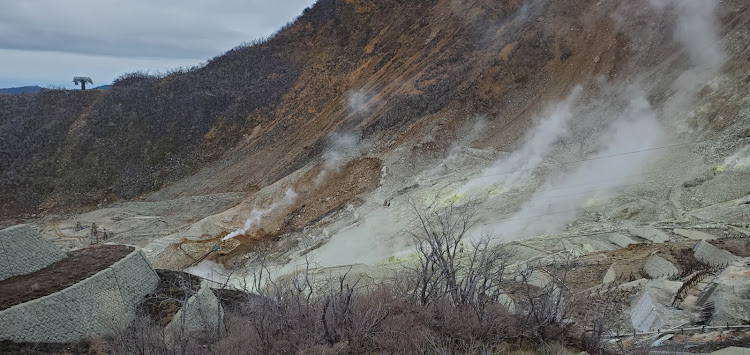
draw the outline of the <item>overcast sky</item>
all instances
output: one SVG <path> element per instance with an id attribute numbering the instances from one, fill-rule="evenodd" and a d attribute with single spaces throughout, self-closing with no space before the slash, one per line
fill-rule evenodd
<path id="1" fill-rule="evenodd" d="M 0 88 L 30 85 L 73 87 L 72 76 L 91 76 L 95 86 L 108 84 L 120 74 L 140 70 L 161 70 L 181 66 L 192 66 L 222 53 L 244 42 L 268 36 L 301 14 L 303 10 L 313 4 L 316 0 L 218 0 L 210 1 L 188 0 L 0 0 Z"/>

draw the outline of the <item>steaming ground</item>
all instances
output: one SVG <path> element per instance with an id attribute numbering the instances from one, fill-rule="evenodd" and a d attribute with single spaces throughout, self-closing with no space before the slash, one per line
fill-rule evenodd
<path id="1" fill-rule="evenodd" d="M 607 171 L 608 175 L 590 177 L 581 175 L 581 171 L 591 171 L 578 168 L 555 184 L 547 184 L 547 178 L 557 182 L 554 156 L 542 162 L 540 166 L 551 166 L 548 173 L 536 172 L 526 182 L 504 192 L 480 191 L 477 196 L 484 194 L 479 222 L 474 234 L 491 233 L 496 236 L 495 242 L 507 242 L 545 234 L 550 241 L 560 240 L 560 235 L 574 235 L 605 230 L 626 230 L 634 226 L 646 226 L 655 222 L 683 220 L 692 211 L 684 207 L 676 208 L 671 200 L 674 189 L 690 190 L 681 186 L 697 177 L 724 169 L 702 184 L 707 189 L 727 193 L 722 199 L 742 199 L 750 188 L 750 166 L 742 163 L 727 166 L 701 162 L 704 158 L 695 152 L 701 150 L 700 144 L 684 144 L 677 141 L 644 166 L 640 166 L 638 175 L 627 169 Z M 365 202 L 355 208 L 352 204 L 318 226 L 284 236 L 278 254 L 272 259 L 270 271 L 274 277 L 305 268 L 307 263 L 320 270 L 345 270 L 351 266 L 370 276 L 386 274 L 390 266 L 415 259 L 406 230 L 414 227 L 412 203 L 419 208 L 430 206 L 453 194 L 449 191 L 458 191 L 469 181 L 455 172 L 464 172 L 480 176 L 484 170 L 478 162 L 477 151 L 473 149 L 457 153 L 451 168 L 446 168 L 445 177 L 436 179 L 400 194 L 406 187 L 414 186 L 414 177 L 400 173 L 396 163 L 386 183 L 368 195 Z M 221 281 L 229 272 L 214 264 L 206 263 L 200 266 L 210 271 L 194 269 L 190 271 Z M 591 161 L 606 161 L 610 164 L 626 166 L 641 159 L 627 155 L 623 157 L 604 158 Z M 703 222 L 726 222 L 727 211 L 717 210 L 701 217 Z M 231 276 L 231 283 L 236 286 L 251 282 L 252 277 L 237 272 Z M 721 181 L 725 172 L 737 177 L 744 177 L 744 181 Z M 746 215 L 731 223 L 750 223 Z M 487 157 L 500 155 L 490 150 L 483 150 Z M 684 190 L 683 203 L 692 200 Z M 390 199 L 390 206 L 382 206 L 385 199 Z M 583 244 L 596 244 L 597 240 L 591 239 Z M 486 164 L 492 163 L 492 158 L 484 158 Z M 738 153 L 746 152 L 750 151 L 743 147 Z"/>
<path id="2" fill-rule="evenodd" d="M 415 164 L 399 161 L 404 155 L 397 148 L 390 157 L 383 157 L 391 171 L 383 186 L 369 195 L 350 217 L 339 219 L 340 226 L 331 225 L 306 231 L 314 240 L 317 233 L 328 242 L 287 254 L 288 262 L 282 264 L 279 273 L 289 272 L 312 260 L 318 268 L 362 264 L 372 266 L 410 258 L 410 242 L 405 231 L 413 227 L 414 209 L 425 210 L 475 203 L 481 206 L 478 226 L 471 235 L 492 234 L 497 242 L 507 242 L 539 235 L 600 229 L 624 229 L 635 224 L 665 221 L 684 221 L 695 198 L 683 196 L 702 192 L 699 188 L 686 194 L 686 189 L 696 188 L 690 182 L 703 179 L 726 201 L 744 197 L 750 187 L 744 160 L 749 150 L 744 146 L 724 158 L 718 167 L 700 149 L 717 149 L 696 141 L 699 137 L 681 131 L 682 118 L 696 111 L 689 100 L 707 87 L 718 92 L 722 80 L 717 76 L 726 59 L 716 23 L 716 1 L 654 1 L 650 2 L 655 11 L 672 11 L 675 19 L 674 41 L 688 54 L 688 61 L 682 69 L 669 70 L 664 77 L 673 92 L 658 108 L 653 107 L 648 97 L 652 91 L 665 85 L 638 77 L 609 81 L 600 85 L 598 94 L 576 87 L 562 101 L 548 105 L 514 151 L 502 153 L 488 149 L 472 150 L 466 147 L 474 141 L 474 136 L 452 146 L 447 155 L 434 166 L 426 164 L 420 174 L 414 174 Z M 740 182 L 720 182 L 729 164 L 734 174 L 746 177 Z"/>
<path id="3" fill-rule="evenodd" d="M 342 106 L 351 113 L 350 125 L 329 136 L 320 158 L 251 195 L 210 195 L 200 202 L 212 208 L 196 210 L 158 209 L 158 201 L 132 205 L 131 221 L 175 219 L 185 223 L 178 228 L 151 223 L 136 235 L 115 227 L 115 216 L 105 209 L 55 223 L 68 231 L 80 219 L 117 230 L 118 242 L 140 244 L 150 259 L 159 267 L 184 267 L 187 258 L 190 272 L 240 287 L 252 282 L 258 254 L 253 251 L 230 260 L 234 270 L 214 261 L 190 263 L 180 243 L 181 239 L 209 240 L 225 233 L 224 242 L 232 242 L 233 237 L 265 231 L 276 234 L 269 253 L 269 272 L 274 278 L 311 265 L 320 272 L 352 268 L 371 277 L 385 276 L 392 266 L 414 260 L 407 231 L 414 228 L 414 210 L 440 209 L 452 205 L 479 204 L 478 224 L 470 238 L 492 233 L 496 243 L 533 240 L 584 252 L 616 247 L 606 239 L 589 236 L 665 225 L 733 224 L 745 229 L 750 222 L 747 204 L 750 179 L 750 102 L 747 95 L 747 47 L 738 46 L 750 33 L 743 28 L 720 37 L 716 0 L 650 0 L 646 12 L 671 14 L 674 27 L 669 43 L 651 43 L 650 31 L 627 21 L 642 9 L 614 6 L 614 22 L 636 38 L 628 50 L 641 51 L 618 78 L 593 78 L 541 106 L 523 135 L 507 141 L 497 142 L 505 133 L 488 117 L 464 117 L 454 140 L 444 141 L 437 127 L 448 125 L 455 118 L 445 116 L 433 117 L 432 125 L 416 126 L 397 139 L 374 137 L 363 141 L 356 128 L 359 114 L 383 104 L 370 89 L 353 90 Z M 384 166 L 378 183 L 341 206 L 297 229 L 281 230 L 309 205 L 288 210 L 300 202 L 295 184 L 313 172 L 308 194 L 342 182 L 340 173 L 348 163 L 364 157 L 378 158 Z M 648 68 L 650 49 L 654 46 L 676 48 L 673 56 Z M 210 252 L 214 244 L 190 245 L 203 254 Z M 545 252 L 528 246 L 525 252 L 528 257 Z M 59 228 L 50 226 L 48 232 L 52 238 Z M 735 104 L 739 108 L 735 113 L 724 109 Z M 323 200 L 337 196 L 318 196 Z"/>

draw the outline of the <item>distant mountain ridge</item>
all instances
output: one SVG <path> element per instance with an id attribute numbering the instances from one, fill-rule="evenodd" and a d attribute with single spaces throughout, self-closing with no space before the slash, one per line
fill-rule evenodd
<path id="1" fill-rule="evenodd" d="M 1 88 L 0 89 L 0 94 L 7 95 L 13 94 L 30 93 L 35 93 L 45 89 L 39 86 L 21 86 L 23 87 Z"/>
<path id="2" fill-rule="evenodd" d="M 28 93 L 36 93 L 45 90 L 50 90 L 39 86 L 28 86 L 5 88 L 0 88 L 0 95 L 10 95 Z M 89 89 L 92 90 L 109 90 L 112 85 L 102 85 Z"/>

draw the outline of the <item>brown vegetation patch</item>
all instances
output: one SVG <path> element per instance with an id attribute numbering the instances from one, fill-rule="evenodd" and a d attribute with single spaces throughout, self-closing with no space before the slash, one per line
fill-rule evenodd
<path id="1" fill-rule="evenodd" d="M 716 240 L 709 242 L 713 245 L 717 247 L 728 251 L 731 253 L 740 257 L 750 257 L 750 240 L 747 238 L 734 238 L 732 239 L 722 239 Z"/>
<path id="2" fill-rule="evenodd" d="M 0 281 L 0 310 L 6 309 L 16 305 L 36 299 L 62 290 L 75 284 L 80 281 L 85 279 L 108 267 L 132 252 L 135 248 L 119 245 L 103 245 L 69 252 L 67 257 L 42 269 L 30 274 L 16 276 Z"/>
<path id="3" fill-rule="evenodd" d="M 93 355 L 106 354 L 108 353 L 98 348 L 96 344 L 88 340 L 84 340 L 73 343 L 30 343 L 26 342 L 22 343 L 5 340 L 0 341 L 0 354 L 9 355 L 29 355 L 52 354 L 60 355 L 69 354 L 82 354 Z"/>
<path id="4" fill-rule="evenodd" d="M 499 55 L 500 58 L 507 62 L 509 59 L 509 57 L 512 53 L 518 43 L 519 42 L 513 42 L 508 44 L 501 50 L 501 51 Z"/>
<path id="5" fill-rule="evenodd" d="M 223 242 L 227 245 L 231 242 L 235 245 L 232 247 L 223 246 L 222 249 L 206 258 L 223 264 L 227 267 L 232 267 L 232 263 L 236 258 L 256 250 L 260 247 L 264 246 L 273 241 L 278 236 L 267 232 L 261 228 L 252 234 L 245 234 L 239 235 L 228 241 Z"/>
<path id="6" fill-rule="evenodd" d="M 390 1 L 320 1 L 266 43 L 239 47 L 211 60 L 205 67 L 177 71 L 165 77 L 138 74 L 121 77 L 110 91 L 93 94 L 62 92 L 58 103 L 38 94 L 35 99 L 8 101 L 11 112 L 0 111 L 3 122 L 12 117 L 20 121 L 12 127 L 27 127 L 30 132 L 0 131 L 0 135 L 56 143 L 51 147 L 14 141 L 7 145 L 12 158 L 4 196 L 7 203 L 0 206 L 10 217 L 22 211 L 33 211 L 44 200 L 60 200 L 49 208 L 58 209 L 71 204 L 93 206 L 108 194 L 127 199 L 164 187 L 223 157 L 228 150 L 235 149 L 230 167 L 222 167 L 197 189 L 185 189 L 178 184 L 169 186 L 170 196 L 242 189 L 251 184 L 262 188 L 306 164 L 320 153 L 318 149 L 328 133 L 342 126 L 362 130 L 365 134 L 386 133 L 385 139 L 397 137 L 402 129 L 419 120 L 428 120 L 452 107 L 485 108 L 521 98 L 520 107 L 525 105 L 545 87 L 525 84 L 554 74 L 544 68 L 553 58 L 549 53 L 562 31 L 541 28 L 543 23 L 515 20 L 512 16 L 518 9 L 517 1 L 485 1 L 463 4 L 442 0 L 433 3 Z M 369 89 L 376 100 L 367 112 L 352 112 L 343 105 L 351 91 Z M 490 90 L 485 97 L 475 91 L 480 76 L 493 74 L 500 90 Z M 506 62 L 498 57 L 503 48 L 517 42 Z M 62 135 L 81 117 L 74 134 Z M 55 122 L 60 126 L 46 131 L 37 128 Z M 26 200 L 30 201 L 18 212 L 11 208 Z M 146 121 L 153 123 L 147 131 L 142 130 Z M 514 97 L 502 97 L 507 91 L 515 93 Z M 36 113 L 50 112 L 50 118 Z M 505 112 L 501 106 L 492 112 Z M 42 192 L 29 198 L 32 191 Z M 534 7 L 534 13 L 545 11 Z"/>

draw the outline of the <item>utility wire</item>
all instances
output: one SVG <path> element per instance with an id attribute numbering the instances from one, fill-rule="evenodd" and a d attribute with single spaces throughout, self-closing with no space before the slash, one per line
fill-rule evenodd
<path id="1" fill-rule="evenodd" d="M 562 165 L 568 165 L 586 162 L 589 161 L 605 159 L 651 151 L 666 149 L 677 147 L 698 144 L 706 141 L 697 141 L 693 142 L 681 143 L 663 146 L 624 152 L 603 156 L 598 156 L 572 161 L 558 163 Z M 453 182 L 464 181 L 508 174 L 524 171 L 534 170 L 538 167 L 533 168 L 519 169 L 497 173 L 480 175 L 466 178 Z M 692 166 L 691 164 L 670 169 L 667 169 L 656 172 L 636 174 L 630 177 L 634 177 L 643 175 L 660 173 L 666 170 L 674 170 Z M 439 196 L 442 190 L 452 183 L 449 183 L 438 190 L 434 201 L 430 206 L 437 202 Z M 562 187 L 560 188 L 551 189 L 547 191 L 573 188 L 571 187 Z M 611 180 L 623 179 L 629 177 L 627 176 L 613 179 Z M 576 185 L 578 186 L 589 186 L 594 184 L 586 184 Z"/>
<path id="2" fill-rule="evenodd" d="M 589 161 L 598 160 L 633 154 L 677 147 L 701 143 L 705 141 L 696 141 L 698 142 L 683 143 L 671 145 L 638 150 L 618 153 L 604 156 L 600 156 L 582 159 L 580 160 L 565 162 L 558 163 L 562 165 L 567 165 L 580 163 Z M 518 172 L 531 170 L 535 170 L 537 167 L 532 168 L 520 169 L 497 173 L 480 175 L 466 178 L 463 180 L 469 180 L 487 177 L 503 175 Z"/>

